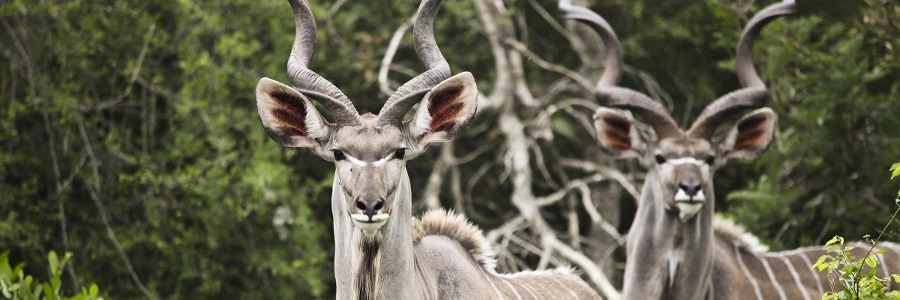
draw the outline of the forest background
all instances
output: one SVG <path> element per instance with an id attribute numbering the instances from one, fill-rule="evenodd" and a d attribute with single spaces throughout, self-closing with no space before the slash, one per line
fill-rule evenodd
<path id="1" fill-rule="evenodd" d="M 330 298 L 334 290 L 332 267 L 333 241 L 329 197 L 333 166 L 302 149 L 283 149 L 267 137 L 256 114 L 254 87 L 262 76 L 288 83 L 285 66 L 293 38 L 293 18 L 288 3 L 279 0 L 175 1 L 148 0 L 98 1 L 12 0 L 0 5 L 0 252 L 9 251 L 12 262 L 25 262 L 27 272 L 47 279 L 46 254 L 51 250 L 74 253 L 63 278 L 66 290 L 96 281 L 108 298 Z M 480 88 L 479 111 L 468 134 L 454 142 L 434 147 L 408 165 L 417 212 L 440 207 L 461 211 L 482 228 L 497 251 L 502 272 L 573 264 L 604 294 L 619 284 L 624 262 L 622 242 L 636 208 L 634 201 L 645 171 L 633 162 L 611 160 L 597 147 L 589 117 L 597 105 L 585 88 L 602 73 L 604 48 L 595 34 L 583 26 L 559 20 L 555 2 L 543 0 L 445 1 L 435 23 L 437 41 L 455 72 L 472 71 Z M 900 4 L 893 0 L 800 0 L 798 14 L 773 22 L 763 31 L 756 47 L 757 66 L 771 90 L 770 106 L 779 114 L 778 128 L 771 148 L 756 161 L 733 162 L 716 173 L 717 212 L 736 220 L 776 250 L 822 244 L 837 233 L 852 240 L 878 232 L 893 212 L 896 186 L 888 180 L 888 167 L 900 157 L 900 22 Z M 679 123 L 685 126 L 712 100 L 739 87 L 733 71 L 734 46 L 742 26 L 768 1 L 737 0 L 613 1 L 575 1 L 605 16 L 622 39 L 628 68 L 621 84 L 645 92 L 664 103 Z M 418 2 L 378 0 L 367 2 L 336 0 L 311 3 L 318 25 L 318 48 L 310 67 L 342 88 L 361 112 L 378 110 L 390 91 L 423 69 L 413 52 L 409 26 Z M 900 226 L 892 225 L 885 239 L 900 241 Z"/>

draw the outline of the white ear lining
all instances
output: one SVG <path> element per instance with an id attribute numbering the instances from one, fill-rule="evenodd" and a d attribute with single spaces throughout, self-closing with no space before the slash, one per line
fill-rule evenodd
<path id="1" fill-rule="evenodd" d="M 428 129 L 430 128 L 432 121 L 431 115 L 428 110 L 429 103 L 430 103 L 429 99 L 432 93 L 430 91 L 422 98 L 424 99 L 420 102 L 415 114 L 410 131 L 413 137 L 418 137 L 424 134 L 428 133 Z"/>
<path id="2" fill-rule="evenodd" d="M 423 138 L 417 142 L 420 144 L 425 144 L 450 140 L 456 136 L 448 136 L 448 133 L 452 133 L 459 130 L 461 124 L 468 124 L 469 119 L 473 118 L 477 107 L 477 90 L 474 79 L 470 73 L 463 72 L 441 82 L 425 95 L 420 103 L 413 120 L 409 125 L 412 136 L 418 138 Z M 453 126 L 449 129 L 445 131 L 433 132 L 430 131 L 434 121 L 430 110 L 431 102 L 431 98 L 435 90 L 445 89 L 454 86 L 461 86 L 462 90 L 456 97 L 456 99 L 463 99 L 458 103 L 462 104 L 461 110 L 456 113 L 449 122 L 453 122 Z M 471 98 L 476 100 L 467 100 Z"/>
<path id="3" fill-rule="evenodd" d="M 311 138 L 318 139 L 327 138 L 329 130 L 323 123 L 323 119 L 313 104 L 306 97 L 301 94 L 301 96 L 306 106 L 306 113 L 305 124 L 307 128 L 307 132 Z"/>
<path id="4" fill-rule="evenodd" d="M 317 110 L 312 104 L 309 99 L 291 87 L 274 80 L 267 78 L 261 78 L 256 88 L 257 108 L 263 124 L 267 129 L 277 131 L 281 136 L 281 140 L 275 139 L 284 146 L 293 147 L 309 147 L 317 145 L 314 139 L 326 138 L 330 129 L 324 124 L 323 119 Z M 285 125 L 274 116 L 273 112 L 279 109 L 283 109 L 272 96 L 273 93 L 286 93 L 303 101 L 302 105 L 305 112 L 304 119 L 304 126 L 303 131 L 307 133 L 305 136 L 285 134 Z"/>

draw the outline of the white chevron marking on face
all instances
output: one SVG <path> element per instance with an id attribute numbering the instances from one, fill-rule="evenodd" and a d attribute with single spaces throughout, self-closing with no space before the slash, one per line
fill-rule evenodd
<path id="1" fill-rule="evenodd" d="M 680 157 L 682 158 L 669 159 L 664 162 L 666 163 L 676 165 L 688 164 L 692 164 L 700 166 L 705 164 L 704 162 L 693 157 Z"/>
<path id="2" fill-rule="evenodd" d="M 370 165 L 378 167 L 383 165 L 392 158 L 393 158 L 394 154 L 392 153 L 383 158 L 378 160 L 371 163 L 369 163 L 351 156 L 346 154 L 344 154 L 348 161 L 349 161 L 355 165 L 360 166 L 366 166 Z"/>

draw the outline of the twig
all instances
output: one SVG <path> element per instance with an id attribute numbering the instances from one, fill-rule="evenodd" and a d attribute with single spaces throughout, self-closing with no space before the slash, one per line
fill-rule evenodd
<path id="1" fill-rule="evenodd" d="M 599 165 L 592 162 L 568 158 L 561 158 L 560 162 L 563 166 L 580 169 L 584 171 L 600 173 L 605 175 L 618 182 L 632 197 L 635 201 L 636 204 L 640 198 L 640 194 L 638 190 L 624 174 L 615 169 Z"/>
<path id="2" fill-rule="evenodd" d="M 135 66 L 130 74 L 130 80 L 122 94 L 107 102 L 89 106 L 79 106 L 78 110 L 82 112 L 87 112 L 89 111 L 106 109 L 114 106 L 122 102 L 126 97 L 130 95 L 136 81 L 138 80 L 140 71 L 147 52 L 149 48 L 149 43 L 157 25 L 151 24 L 146 34 L 141 52 L 140 52 Z"/>
<path id="3" fill-rule="evenodd" d="M 104 224 L 107 235 L 113 243 L 137 287 L 147 298 L 158 299 L 158 296 L 145 287 L 137 273 L 135 272 L 130 260 L 118 240 L 115 233 L 111 227 L 108 215 L 102 202 L 99 195 L 100 189 L 99 164 L 93 151 L 89 137 L 87 135 L 83 122 L 79 120 L 78 126 L 81 136 L 85 143 L 87 152 L 91 162 L 92 170 L 93 180 L 84 180 L 88 191 L 97 209 Z M 97 188 L 94 187 L 96 184 Z"/>
<path id="4" fill-rule="evenodd" d="M 29 82 L 29 86 L 31 89 L 31 93 L 36 97 L 37 83 L 34 73 L 34 65 L 32 61 L 28 55 L 28 51 L 24 47 L 17 35 L 10 24 L 8 23 L 6 19 L 0 19 L 5 28 L 12 39 L 15 46 L 17 50 L 21 56 L 23 61 L 25 62 L 26 76 Z"/>
<path id="5" fill-rule="evenodd" d="M 561 256 L 577 265 L 591 280 L 601 291 L 605 299 L 616 300 L 623 298 L 616 288 L 615 288 L 596 263 L 580 252 L 572 248 L 555 238 L 546 238 L 544 241 L 547 246 L 551 247 Z"/>
<path id="6" fill-rule="evenodd" d="M 452 152 L 453 146 L 453 141 L 442 144 L 441 153 L 433 165 L 424 190 L 422 198 L 428 210 L 432 210 L 441 208 L 439 196 L 444 177 L 447 172 L 449 167 L 453 164 L 453 156 Z"/>
<path id="7" fill-rule="evenodd" d="M 590 191 L 586 185 L 583 185 L 578 188 L 581 193 L 582 204 L 594 223 L 599 225 L 607 234 L 614 238 L 618 245 L 624 245 L 625 241 L 625 237 L 620 234 L 617 228 L 608 222 L 605 221 L 601 214 L 597 211 L 591 198 Z"/>
<path id="8" fill-rule="evenodd" d="M 399 27 L 394 33 L 390 41 L 387 49 L 381 63 L 378 74 L 379 87 L 382 93 L 388 96 L 392 95 L 395 89 L 391 87 L 388 78 L 389 70 L 395 55 L 398 49 L 403 36 L 405 33 L 413 23 L 414 18 L 403 23 Z"/>
<path id="9" fill-rule="evenodd" d="M 505 43 L 528 57 L 532 61 L 542 68 L 550 71 L 555 72 L 570 78 L 581 85 L 584 88 L 589 90 L 592 89 L 592 83 L 578 73 L 556 64 L 548 62 L 529 50 L 525 45 L 513 39 L 506 39 Z"/>
<path id="10" fill-rule="evenodd" d="M 606 180 L 609 178 L 601 174 L 594 174 L 587 177 L 568 181 L 565 186 L 553 193 L 548 195 L 535 198 L 535 203 L 541 207 L 553 204 L 561 200 L 573 189 L 590 184 Z"/>
<path id="11" fill-rule="evenodd" d="M 167 100 L 172 103 L 181 101 L 181 99 L 176 93 L 169 91 L 164 88 L 149 82 L 139 75 L 136 82 L 149 91 L 153 94 L 163 98 Z"/>

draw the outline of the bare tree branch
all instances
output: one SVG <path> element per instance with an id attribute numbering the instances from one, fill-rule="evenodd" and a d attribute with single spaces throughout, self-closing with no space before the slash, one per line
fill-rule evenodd
<path id="1" fill-rule="evenodd" d="M 388 74 L 394 58 L 404 35 L 408 29 L 412 26 L 414 19 L 410 19 L 399 26 L 392 36 L 387 49 L 381 63 L 378 74 L 379 89 L 385 96 L 391 96 L 396 88 L 391 86 L 388 78 Z"/>
<path id="2" fill-rule="evenodd" d="M 147 298 L 158 299 L 158 296 L 153 292 L 147 289 L 134 269 L 131 262 L 117 238 L 115 233 L 112 228 L 107 212 L 99 195 L 101 186 L 99 172 L 99 164 L 93 151 L 93 148 L 82 121 L 78 121 L 79 129 L 82 138 L 86 146 L 87 154 L 90 159 L 92 168 L 92 180 L 84 179 L 85 185 L 93 201 L 104 224 L 108 236 L 112 242 L 124 263 L 132 278 L 138 288 Z"/>

